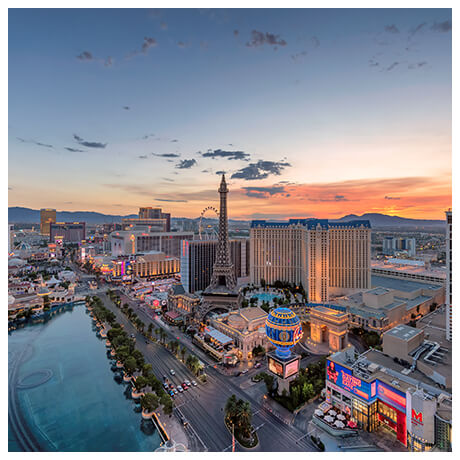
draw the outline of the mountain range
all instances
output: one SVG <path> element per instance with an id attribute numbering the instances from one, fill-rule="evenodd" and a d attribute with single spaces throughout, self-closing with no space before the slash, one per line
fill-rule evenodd
<path id="1" fill-rule="evenodd" d="M 345 222 L 357 219 L 362 219 L 369 220 L 373 228 L 390 227 L 441 227 L 445 225 L 445 220 L 413 219 L 376 213 L 367 213 L 360 216 L 354 214 L 350 214 L 333 221 L 340 222 Z M 56 217 L 58 222 L 72 222 L 83 221 L 89 224 L 97 224 L 117 222 L 121 222 L 121 218 L 130 218 L 137 217 L 137 214 L 123 215 L 117 215 L 105 214 L 96 212 L 80 211 L 71 212 L 67 211 L 58 211 Z M 18 223 L 31 224 L 40 222 L 40 211 L 23 207 L 8 207 L 8 219 L 9 223 Z M 198 219 L 177 218 L 179 220 L 196 220 Z M 242 221 L 230 220 L 235 223 L 248 221 Z M 173 223 L 176 218 L 172 219 Z"/>

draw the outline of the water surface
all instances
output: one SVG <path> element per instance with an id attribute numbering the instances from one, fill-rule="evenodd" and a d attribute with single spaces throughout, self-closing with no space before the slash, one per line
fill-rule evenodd
<path id="1" fill-rule="evenodd" d="M 136 404 L 124 395 L 125 386 L 115 383 L 106 352 L 105 342 L 97 337 L 83 303 L 57 315 L 43 323 L 30 325 L 12 332 L 9 336 L 9 385 L 15 385 L 17 398 L 11 398 L 11 404 L 16 404 L 17 411 L 22 417 L 22 428 L 30 431 L 43 450 L 50 451 L 153 451 L 160 445 L 161 439 L 151 422 L 143 422 L 140 413 L 135 412 Z M 18 439 L 18 431 L 9 422 L 9 451 L 23 450 Z"/>

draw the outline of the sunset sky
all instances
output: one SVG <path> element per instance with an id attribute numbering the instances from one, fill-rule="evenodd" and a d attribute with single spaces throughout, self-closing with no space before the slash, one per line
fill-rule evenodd
<path id="1" fill-rule="evenodd" d="M 225 170 L 229 189 L 229 216 L 234 219 L 307 217 L 336 218 L 352 213 L 378 212 L 405 217 L 443 219 L 446 208 L 451 207 L 451 13 L 450 9 L 296 10 L 129 10 L 88 9 L 44 10 L 18 9 L 9 11 L 9 206 L 48 207 L 71 211 L 96 211 L 111 214 L 136 213 L 139 206 L 160 206 L 176 217 L 197 217 L 205 206 L 217 205 L 218 174 Z"/>

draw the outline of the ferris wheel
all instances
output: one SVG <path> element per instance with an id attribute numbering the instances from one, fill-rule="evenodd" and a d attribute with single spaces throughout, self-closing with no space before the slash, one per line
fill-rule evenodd
<path id="1" fill-rule="evenodd" d="M 212 206 L 207 206 L 209 207 L 204 208 L 200 215 L 199 226 L 199 236 L 200 240 L 207 240 L 217 238 L 217 233 L 215 227 L 203 221 L 206 218 L 212 218 L 215 216 L 219 219 L 219 212 L 216 208 Z"/>

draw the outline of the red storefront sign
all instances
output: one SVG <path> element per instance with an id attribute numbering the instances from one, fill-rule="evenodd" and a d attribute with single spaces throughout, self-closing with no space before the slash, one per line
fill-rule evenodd
<path id="1" fill-rule="evenodd" d="M 378 414 L 378 419 L 382 422 L 391 427 L 396 433 L 398 441 L 399 441 L 406 446 L 407 444 L 407 435 L 406 418 L 406 414 L 400 411 L 395 408 L 388 405 L 380 401 L 379 404 L 382 404 L 392 409 L 396 412 L 397 417 L 396 418 L 396 423 L 380 414 Z"/>

